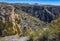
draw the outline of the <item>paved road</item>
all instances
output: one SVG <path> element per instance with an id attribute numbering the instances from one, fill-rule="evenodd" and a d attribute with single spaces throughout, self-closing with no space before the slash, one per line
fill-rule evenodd
<path id="1" fill-rule="evenodd" d="M 27 37 L 19 37 L 15 35 L 13 36 L 8 36 L 4 37 L 5 41 L 26 41 L 30 39 Z"/>

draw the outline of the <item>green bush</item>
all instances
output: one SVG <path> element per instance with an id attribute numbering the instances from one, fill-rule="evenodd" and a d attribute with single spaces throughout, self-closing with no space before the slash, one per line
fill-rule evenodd
<path id="1" fill-rule="evenodd" d="M 51 32 L 55 34 L 55 35 L 59 35 L 60 33 L 60 18 L 58 19 L 53 21 L 51 25 L 50 24 L 50 28 Z"/>
<path id="2" fill-rule="evenodd" d="M 4 41 L 4 38 L 0 37 L 0 41 Z"/>

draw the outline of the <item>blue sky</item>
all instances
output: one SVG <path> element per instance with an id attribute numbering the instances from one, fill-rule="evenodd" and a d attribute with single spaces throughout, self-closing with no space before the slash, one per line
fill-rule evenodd
<path id="1" fill-rule="evenodd" d="M 0 2 L 4 2 L 13 3 L 34 3 L 45 4 L 57 5 L 60 5 L 60 0 L 0 0 Z"/>

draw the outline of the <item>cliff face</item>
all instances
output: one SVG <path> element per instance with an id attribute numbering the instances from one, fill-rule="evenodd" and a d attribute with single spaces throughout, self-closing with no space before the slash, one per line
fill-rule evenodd
<path id="1" fill-rule="evenodd" d="M 45 22 L 49 22 L 49 23 L 53 20 L 59 17 L 60 15 L 60 6 L 51 6 L 45 5 L 47 6 L 41 5 L 43 6 L 35 5 L 24 5 L 18 6 L 20 5 L 15 5 L 16 8 L 21 10 L 31 15 L 36 17 Z"/>

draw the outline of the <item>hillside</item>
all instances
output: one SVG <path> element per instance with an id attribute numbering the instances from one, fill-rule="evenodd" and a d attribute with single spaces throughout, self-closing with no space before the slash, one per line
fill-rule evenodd
<path id="1" fill-rule="evenodd" d="M 1 11 L 0 11 L 0 18 L 1 20 L 0 20 L 0 29 L 3 30 L 3 32 L 5 32 L 5 35 L 10 35 L 10 34 L 18 34 L 25 31 L 26 29 L 32 29 L 35 30 L 36 28 L 41 28 L 43 27 L 46 26 L 46 23 L 44 23 L 43 21 L 41 21 L 37 18 L 27 14 L 29 14 L 21 10 L 17 9 L 13 5 L 6 5 L 6 6 L 3 6 L 3 4 L 1 5 L 0 9 Z M 11 33 L 8 32 L 12 31 Z M 20 30 L 22 30 L 20 31 Z M 13 31 L 12 30 L 13 30 Z"/>
<path id="2" fill-rule="evenodd" d="M 59 12 L 60 14 L 60 6 L 48 5 L 32 5 L 20 4 L 14 4 L 15 8 L 19 9 L 29 14 L 29 15 L 36 16 L 34 17 L 38 18 L 43 21 L 46 22 L 50 23 L 53 19 L 54 20 L 60 16 Z"/>
<path id="3" fill-rule="evenodd" d="M 18 38 L 13 35 L 16 35 L 20 37 L 26 37 L 24 36 L 29 37 L 29 41 L 56 41 L 54 40 L 59 41 L 60 41 L 59 39 L 60 37 L 59 33 L 60 35 L 60 25 L 59 27 L 60 23 L 60 9 L 59 11 L 60 7 L 60 6 L 46 5 L 34 5 L 28 4 L 14 3 L 16 4 L 10 3 L 6 3 L 2 2 L 4 3 L 1 2 L 0 5 L 0 37 L 5 36 L 7 39 L 8 37 L 8 36 L 17 38 L 18 40 Z"/>

